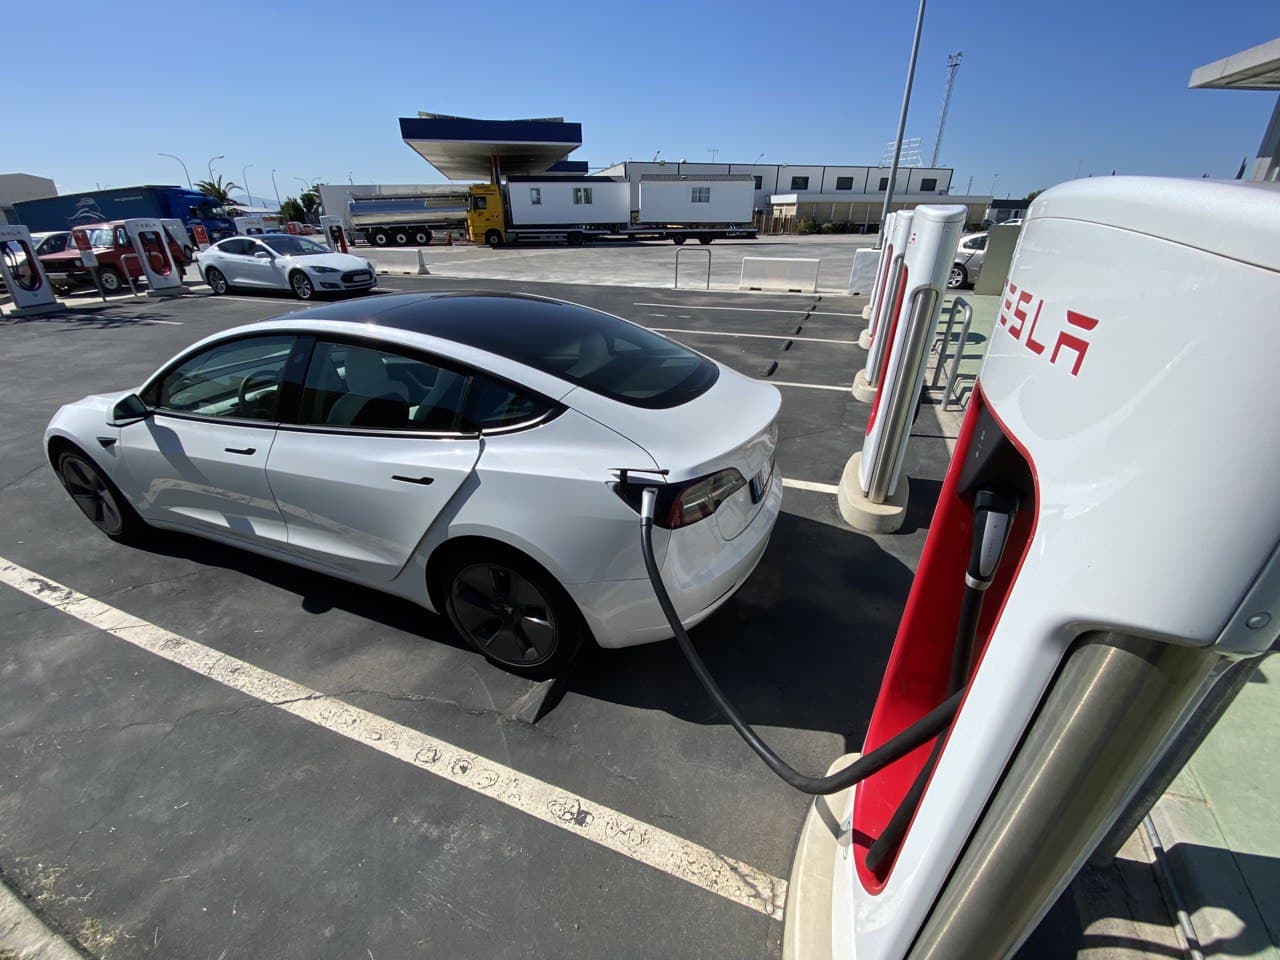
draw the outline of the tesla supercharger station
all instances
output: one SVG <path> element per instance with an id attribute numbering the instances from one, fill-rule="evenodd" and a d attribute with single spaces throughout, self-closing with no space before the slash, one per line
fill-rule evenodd
<path id="1" fill-rule="evenodd" d="M 132 242 L 133 250 L 132 255 L 137 257 L 148 283 L 148 296 L 157 297 L 179 295 L 185 291 L 182 274 L 173 258 L 164 226 L 159 220 L 131 219 L 123 222 L 126 231 Z"/>
<path id="2" fill-rule="evenodd" d="M 238 234 L 243 235 L 260 235 L 266 233 L 265 221 L 261 215 L 244 215 L 246 216 L 235 217 L 234 222 Z"/>
<path id="3" fill-rule="evenodd" d="M 0 273 L 14 305 L 7 315 L 16 317 L 35 315 L 52 311 L 60 308 L 39 259 L 35 256 L 34 247 L 28 227 L 20 225 L 0 224 Z"/>
<path id="4" fill-rule="evenodd" d="M 983 498 L 1016 503 L 1003 553 L 997 553 L 965 664 L 963 701 L 948 731 L 840 795 L 817 800 L 802 833 L 788 899 L 784 956 L 877 960 L 1008 957 L 1017 949 L 1122 814 L 1131 825 L 1135 801 L 1151 803 L 1163 758 L 1187 756 L 1197 717 L 1247 660 L 1273 650 L 1280 628 L 1280 447 L 1273 438 L 1280 405 L 1274 358 L 1280 351 L 1280 191 L 1263 184 L 1110 177 L 1055 186 L 1033 202 L 1014 256 L 986 357 L 944 483 L 869 726 L 864 751 L 873 749 L 944 699 L 957 657 L 951 638 L 973 588 L 971 542 Z"/>
<path id="5" fill-rule="evenodd" d="M 966 208 L 959 205 L 918 206 L 909 217 L 900 216 L 894 227 L 906 223 L 903 254 L 893 256 L 899 267 L 890 273 L 892 284 L 884 302 L 890 304 L 873 342 L 873 353 L 879 344 L 883 361 L 883 381 L 874 396 L 862 448 L 847 461 L 838 490 L 838 505 L 845 522 L 867 532 L 887 533 L 899 529 L 904 519 L 908 493 L 907 482 L 902 476 L 908 439 L 923 387 L 928 348 L 936 328 L 948 276 L 963 227 Z"/>
<path id="6" fill-rule="evenodd" d="M 864 307 L 862 313 L 863 319 L 869 321 L 869 326 L 860 333 L 858 343 L 861 349 L 865 350 L 869 349 L 873 336 L 874 321 L 886 283 L 889 265 L 893 257 L 893 246 L 888 240 L 893 230 L 893 224 L 898 215 L 895 211 L 887 215 L 882 232 L 882 240 L 885 241 L 881 248 L 879 260 L 876 265 L 872 291 L 868 304 Z"/>
<path id="7" fill-rule="evenodd" d="M 916 209 L 911 211 L 902 211 L 891 215 L 893 221 L 886 227 L 886 238 L 881 265 L 884 269 L 883 281 L 879 283 L 878 298 L 873 298 L 875 308 L 872 312 L 866 338 L 868 356 L 864 369 L 856 373 L 852 389 L 854 398 L 865 403 L 873 403 L 881 385 L 892 332 L 892 320 L 900 310 L 903 302 L 904 284 L 908 281 L 904 271 L 905 256 Z M 859 346 L 864 341 L 860 335 Z"/>
<path id="8" fill-rule="evenodd" d="M 320 228 L 327 243 L 335 252 L 348 253 L 349 251 L 341 216 L 323 215 L 320 218 Z"/>

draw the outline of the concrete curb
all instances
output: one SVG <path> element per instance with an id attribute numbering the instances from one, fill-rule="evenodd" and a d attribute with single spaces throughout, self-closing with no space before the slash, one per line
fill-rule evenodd
<path id="1" fill-rule="evenodd" d="M 0 956 L 17 960 L 83 960 L 84 955 L 43 923 L 21 898 L 4 883 L 0 883 Z"/>

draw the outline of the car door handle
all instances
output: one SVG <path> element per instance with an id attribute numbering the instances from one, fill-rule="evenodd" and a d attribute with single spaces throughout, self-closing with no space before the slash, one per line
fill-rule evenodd
<path id="1" fill-rule="evenodd" d="M 393 475 L 392 479 L 398 481 L 423 485 L 429 485 L 434 482 L 434 478 L 429 476 L 412 477 L 400 475 Z"/>
<path id="2" fill-rule="evenodd" d="M 256 448 L 251 447 L 243 448 L 234 448 L 229 447 L 224 448 L 225 452 L 240 455 L 252 455 L 256 452 Z"/>

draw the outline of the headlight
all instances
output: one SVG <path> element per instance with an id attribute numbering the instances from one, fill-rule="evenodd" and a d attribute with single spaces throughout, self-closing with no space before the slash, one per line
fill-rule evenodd
<path id="1" fill-rule="evenodd" d="M 371 262 L 365 259 L 366 266 L 370 273 L 376 273 L 376 272 Z"/>
<path id="2" fill-rule="evenodd" d="M 310 269 L 317 273 L 340 273 L 338 269 L 326 266 L 312 266 Z"/>

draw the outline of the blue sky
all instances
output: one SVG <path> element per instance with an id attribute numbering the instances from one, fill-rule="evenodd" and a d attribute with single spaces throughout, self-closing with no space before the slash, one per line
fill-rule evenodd
<path id="1" fill-rule="evenodd" d="M 710 160 L 713 146 L 720 161 L 876 164 L 895 129 L 915 13 L 912 0 L 893 2 L 558 4 L 315 2 L 243 3 L 232 1 L 197 7 L 150 4 L 121 17 L 121 5 L 75 2 L 69 5 L 9 4 L 5 13 L 7 75 L 0 171 L 50 175 L 63 192 L 144 183 L 182 183 L 181 167 L 158 152 L 181 155 L 195 180 L 206 177 L 208 158 L 222 153 L 213 170 L 240 183 L 244 164 L 254 196 L 273 197 L 270 172 L 275 167 L 281 196 L 298 192 L 298 178 L 363 182 L 434 182 L 443 179 L 399 140 L 397 118 L 422 110 L 490 118 L 560 115 L 583 124 L 583 147 L 573 155 L 597 167 L 622 159 Z M 1015 195 L 1091 172 L 1230 177 L 1259 143 L 1275 94 L 1186 90 L 1192 68 L 1280 35 L 1280 5 L 1273 0 L 1108 0 L 994 2 L 933 0 L 927 14 L 907 136 L 921 136 L 928 161 L 944 90 L 946 54 L 964 50 L 940 161 L 957 169 L 954 189 Z"/>

